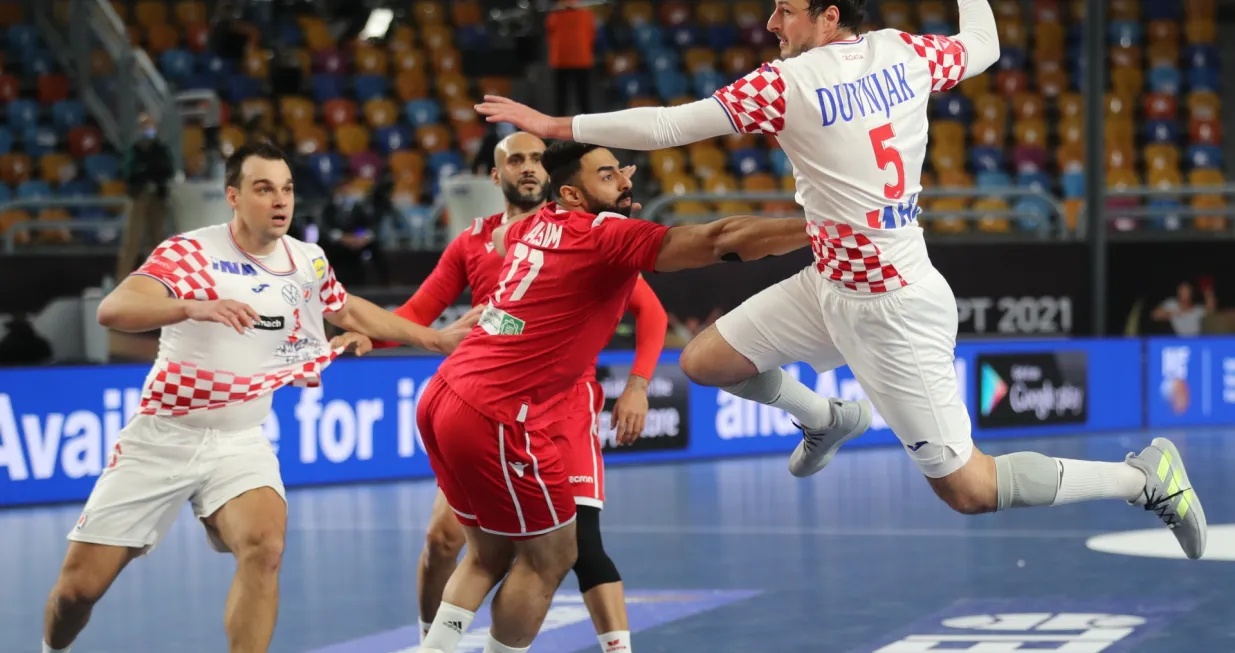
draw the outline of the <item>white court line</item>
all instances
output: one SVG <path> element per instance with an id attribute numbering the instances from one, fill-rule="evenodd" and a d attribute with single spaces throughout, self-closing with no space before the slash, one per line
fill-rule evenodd
<path id="1" fill-rule="evenodd" d="M 1040 540 L 1088 538 L 1106 533 L 1107 531 L 1071 529 L 984 529 L 980 530 L 929 528 L 866 529 L 862 528 L 812 528 L 789 526 L 770 526 L 766 527 L 738 526 L 733 527 L 698 525 L 674 526 L 639 525 L 606 525 L 603 530 L 607 533 L 621 534 L 664 535 L 798 536 L 807 535 L 834 537 L 906 537 L 968 539 L 1036 539 Z M 426 528 L 416 525 L 380 524 L 360 524 L 349 526 L 330 524 L 298 524 L 293 520 L 288 527 L 288 531 L 309 532 L 393 532 L 424 533 Z"/>

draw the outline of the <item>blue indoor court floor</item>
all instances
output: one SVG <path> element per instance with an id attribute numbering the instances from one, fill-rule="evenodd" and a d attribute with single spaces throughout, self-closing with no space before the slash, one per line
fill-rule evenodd
<path id="1" fill-rule="evenodd" d="M 932 493 L 900 448 L 848 449 L 815 478 L 796 480 L 786 471 L 786 456 L 610 469 L 605 541 L 627 582 L 635 652 L 907 652 L 949 650 L 994 653 L 1013 651 L 1212 653 L 1235 652 L 1235 430 L 1085 435 L 984 443 L 989 454 L 1028 449 L 1062 457 L 1115 460 L 1165 434 L 1178 444 L 1211 523 L 1207 560 L 1185 561 L 1168 530 L 1152 514 L 1116 501 L 965 517 L 950 512 Z M 283 572 L 281 612 L 272 651 L 280 653 L 392 653 L 416 649 L 415 570 L 435 487 L 428 480 L 406 483 L 293 490 Z M 74 648 L 75 653 L 225 652 L 221 614 L 234 562 L 209 550 L 201 529 L 186 511 L 162 546 L 129 567 L 95 611 L 93 620 Z M 79 505 L 0 512 L 0 653 L 38 652 L 44 601 L 57 573 Z M 532 651 L 551 653 L 599 650 L 572 576 L 568 578 Z M 483 609 L 461 651 L 480 653 L 488 615 Z"/>

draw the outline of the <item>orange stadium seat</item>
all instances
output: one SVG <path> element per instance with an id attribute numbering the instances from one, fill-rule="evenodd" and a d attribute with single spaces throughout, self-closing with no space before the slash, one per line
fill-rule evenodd
<path id="1" fill-rule="evenodd" d="M 388 59 L 387 54 L 384 50 L 365 44 L 357 44 L 354 55 L 354 67 L 357 75 L 388 75 Z"/>
<path id="2" fill-rule="evenodd" d="M 470 27 L 484 24 L 484 10 L 480 3 L 475 0 L 452 0 L 451 4 L 452 22 L 457 27 Z"/>
<path id="3" fill-rule="evenodd" d="M 721 25 L 727 22 L 729 18 L 728 6 L 725 2 L 721 2 L 716 0 L 702 0 L 696 8 L 696 18 L 699 23 L 705 26 L 712 26 Z"/>
<path id="4" fill-rule="evenodd" d="M 393 125 L 399 120 L 399 108 L 392 100 L 385 98 L 374 98 L 365 103 L 363 110 L 366 121 L 371 128 L 376 129 Z"/>
<path id="5" fill-rule="evenodd" d="M 639 68 L 640 60 L 637 52 L 630 50 L 623 50 L 625 51 L 611 52 L 606 55 L 606 65 L 607 71 L 610 76 L 617 76 L 636 72 Z"/>
<path id="6" fill-rule="evenodd" d="M 423 73 L 410 71 L 405 71 L 398 74 L 395 80 L 395 92 L 397 97 L 404 102 L 428 97 L 430 93 L 429 83 Z"/>
<path id="7" fill-rule="evenodd" d="M 11 186 L 15 186 L 29 179 L 33 173 L 30 157 L 25 154 L 16 152 L 0 155 L 0 179 Z"/>
<path id="8" fill-rule="evenodd" d="M 157 25 L 166 25 L 168 21 L 167 3 L 156 0 L 141 0 L 135 4 L 135 16 L 137 24 L 147 28 Z"/>
<path id="9" fill-rule="evenodd" d="M 660 4 L 660 20 L 661 24 L 672 27 L 678 27 L 686 24 L 692 19 L 692 7 L 688 4 L 680 0 L 663 0 Z"/>
<path id="10" fill-rule="evenodd" d="M 325 103 L 322 108 L 322 115 L 323 121 L 328 127 L 336 128 L 342 125 L 356 122 L 357 112 L 357 108 L 354 101 L 346 98 L 336 98 Z"/>
<path id="11" fill-rule="evenodd" d="M 368 130 L 362 126 L 350 123 L 341 125 L 334 130 L 336 147 L 338 153 L 348 156 L 369 150 L 370 139 Z"/>
<path id="12" fill-rule="evenodd" d="M 418 128 L 415 135 L 416 141 L 419 147 L 427 152 L 432 153 L 440 152 L 448 150 L 451 145 L 451 135 L 448 129 L 442 125 L 425 125 Z"/>
<path id="13" fill-rule="evenodd" d="M 245 131 L 234 125 L 225 125 L 220 130 L 219 136 L 220 148 L 225 155 L 229 155 L 237 149 L 245 144 L 248 140 Z"/>
<path id="14" fill-rule="evenodd" d="M 650 152 L 649 159 L 654 177 L 663 182 L 666 178 L 676 175 L 684 174 L 687 170 L 687 160 L 683 149 L 679 148 L 657 150 Z"/>
<path id="15" fill-rule="evenodd" d="M 448 19 L 447 12 L 442 3 L 428 0 L 419 0 L 413 4 L 412 16 L 416 23 L 423 26 L 432 25 L 436 26 L 445 25 Z"/>
<path id="16" fill-rule="evenodd" d="M 768 19 L 766 5 L 757 1 L 749 0 L 744 0 L 736 3 L 733 7 L 733 18 L 736 25 L 740 28 L 745 28 L 754 27 L 765 23 Z"/>
<path id="17" fill-rule="evenodd" d="M 508 97 L 512 94 L 512 86 L 510 78 L 504 77 L 481 77 L 477 82 L 477 90 L 482 97 L 485 95 L 496 95 Z"/>
<path id="18" fill-rule="evenodd" d="M 653 23 L 655 14 L 652 3 L 647 0 L 632 0 L 621 4 L 621 16 L 626 23 L 635 26 Z"/>
<path id="19" fill-rule="evenodd" d="M 440 25 L 427 25 L 422 28 L 421 33 L 421 40 L 427 49 L 431 52 L 453 47 L 453 37 L 452 30 L 448 27 Z"/>
<path id="20" fill-rule="evenodd" d="M 293 130 L 293 140 L 296 151 L 303 155 L 310 155 L 318 153 L 325 153 L 329 148 L 329 136 L 322 126 L 310 123 L 304 123 Z"/>
<path id="21" fill-rule="evenodd" d="M 1005 214 L 997 213 L 1010 210 L 1006 200 L 999 198 L 982 198 L 975 201 L 972 207 L 974 211 L 990 212 L 990 214 L 981 216 L 977 221 L 977 229 L 982 232 L 993 233 L 1005 233 L 1011 230 L 1011 225 Z"/>
<path id="22" fill-rule="evenodd" d="M 39 165 L 42 180 L 52 186 L 56 186 L 69 181 L 76 177 L 78 171 L 75 159 L 66 153 L 49 153 L 40 158 Z"/>
<path id="23" fill-rule="evenodd" d="M 285 96 L 280 98 L 279 114 L 283 123 L 293 128 L 305 122 L 314 122 L 316 108 L 313 102 L 307 98 L 296 96 Z"/>
<path id="24" fill-rule="evenodd" d="M 177 22 L 183 26 L 208 23 L 209 18 L 205 4 L 199 0 L 181 0 L 175 4 L 174 11 Z"/>

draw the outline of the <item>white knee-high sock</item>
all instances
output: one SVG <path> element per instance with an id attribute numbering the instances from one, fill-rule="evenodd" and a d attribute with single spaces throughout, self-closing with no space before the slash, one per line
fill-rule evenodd
<path id="1" fill-rule="evenodd" d="M 780 368 L 776 368 L 758 374 L 737 384 L 722 389 L 730 394 L 784 410 L 796 418 L 801 425 L 810 431 L 826 428 L 832 424 L 833 418 L 831 405 L 827 398 L 822 397 Z"/>
<path id="2" fill-rule="evenodd" d="M 446 653 L 453 653 L 475 617 L 475 613 L 442 601 L 432 624 L 422 643 L 422 648 L 436 649 Z"/>
<path id="3" fill-rule="evenodd" d="M 72 650 L 72 645 L 69 646 L 62 649 L 54 649 L 50 647 L 50 645 L 43 641 L 42 646 L 42 653 L 68 653 Z"/>
<path id="4" fill-rule="evenodd" d="M 1141 497 L 1146 483 L 1145 474 L 1140 470 L 1123 462 L 1103 462 L 1055 458 L 1059 468 L 1060 478 L 1058 493 L 1052 505 L 1058 505 L 1100 499 L 1122 499 L 1126 501 L 1135 501 Z"/>

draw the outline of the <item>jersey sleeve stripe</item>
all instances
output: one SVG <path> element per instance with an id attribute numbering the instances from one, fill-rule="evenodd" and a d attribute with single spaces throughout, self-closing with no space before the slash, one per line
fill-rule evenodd
<path id="1" fill-rule="evenodd" d="M 729 121 L 735 133 L 741 133 L 735 120 L 734 117 L 726 103 L 716 96 L 712 96 L 712 99 L 716 101 L 721 107 Z"/>
<path id="2" fill-rule="evenodd" d="M 178 298 L 175 288 L 167 281 L 159 277 L 139 270 L 132 272 L 130 276 L 142 276 L 154 279 L 163 285 L 167 290 L 170 297 Z"/>

